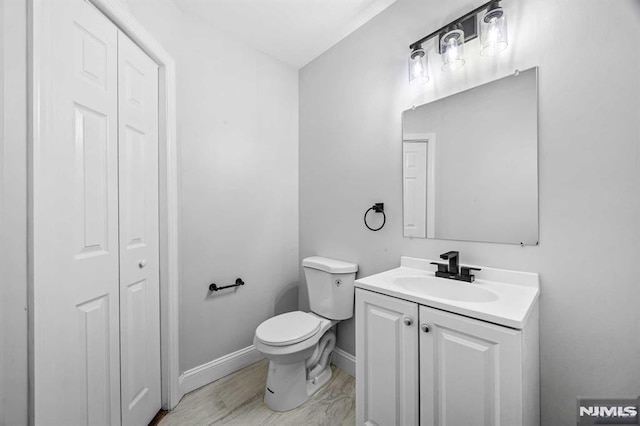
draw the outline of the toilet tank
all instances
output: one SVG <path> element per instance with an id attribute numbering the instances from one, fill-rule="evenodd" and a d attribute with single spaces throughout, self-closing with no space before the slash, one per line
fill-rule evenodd
<path id="1" fill-rule="evenodd" d="M 354 308 L 354 283 L 358 265 L 353 263 L 316 256 L 305 258 L 302 263 L 304 269 L 308 292 L 311 311 L 326 318 L 336 320 L 344 320 L 352 317 Z"/>

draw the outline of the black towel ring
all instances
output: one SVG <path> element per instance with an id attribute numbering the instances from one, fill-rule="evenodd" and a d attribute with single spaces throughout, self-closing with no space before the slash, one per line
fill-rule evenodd
<path id="1" fill-rule="evenodd" d="M 383 228 L 386 222 L 386 215 L 384 212 L 384 203 L 375 203 L 374 205 L 367 210 L 366 211 L 364 215 L 364 221 L 365 225 L 369 230 L 374 231 L 378 231 Z M 382 213 L 383 215 L 383 223 L 379 226 L 381 227 L 375 228 L 376 229 L 370 227 L 367 222 L 367 214 L 372 210 L 377 213 Z"/>

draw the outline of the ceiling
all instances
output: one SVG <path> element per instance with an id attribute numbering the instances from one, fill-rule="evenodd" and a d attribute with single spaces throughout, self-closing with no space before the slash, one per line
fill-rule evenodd
<path id="1" fill-rule="evenodd" d="M 173 0 L 176 6 L 185 13 L 197 15 L 207 23 L 236 37 L 243 40 L 257 49 L 296 68 L 302 67 L 392 4 L 397 0 Z"/>

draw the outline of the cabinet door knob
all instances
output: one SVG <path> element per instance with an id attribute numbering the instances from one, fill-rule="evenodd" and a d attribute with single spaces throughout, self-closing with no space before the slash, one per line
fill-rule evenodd
<path id="1" fill-rule="evenodd" d="M 426 333 L 428 333 L 430 330 L 430 328 L 428 324 L 423 324 L 425 323 L 421 324 L 421 330 Z"/>
<path id="2" fill-rule="evenodd" d="M 405 317 L 404 320 L 404 324 L 407 326 L 411 326 L 413 322 L 411 318 L 407 317 Z"/>
<path id="3" fill-rule="evenodd" d="M 145 267 L 147 263 L 146 260 L 141 260 L 138 265 L 140 269 L 141 269 Z"/>

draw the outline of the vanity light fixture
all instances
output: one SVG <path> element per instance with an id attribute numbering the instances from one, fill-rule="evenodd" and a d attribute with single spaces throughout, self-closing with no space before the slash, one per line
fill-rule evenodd
<path id="1" fill-rule="evenodd" d="M 461 68 L 464 64 L 464 44 L 478 37 L 478 15 L 484 11 L 480 25 L 480 32 L 481 56 L 492 56 L 508 47 L 506 17 L 503 9 L 500 5 L 501 0 L 491 0 L 430 34 L 418 40 L 410 45 L 411 52 L 409 62 L 409 79 L 411 84 L 417 81 L 424 83 L 428 81 L 427 58 L 427 51 L 421 46 L 427 41 L 437 36 L 439 41 L 438 48 L 442 58 L 442 71 L 451 71 Z"/>

